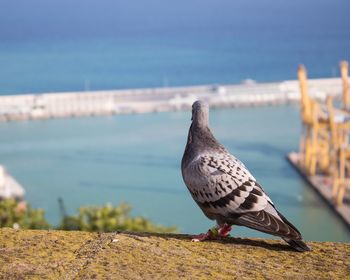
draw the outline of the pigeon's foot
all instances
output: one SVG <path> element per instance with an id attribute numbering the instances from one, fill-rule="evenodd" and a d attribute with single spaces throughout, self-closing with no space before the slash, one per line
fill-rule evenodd
<path id="1" fill-rule="evenodd" d="M 214 227 L 208 230 L 208 232 L 197 235 L 192 236 L 192 241 L 195 242 L 199 242 L 207 240 L 212 240 L 217 238 L 218 237 L 227 237 L 232 228 L 231 227 L 231 226 L 225 223 L 224 225 Z"/>
<path id="2" fill-rule="evenodd" d="M 232 229 L 233 228 L 229 225 L 225 223 L 224 225 L 223 223 L 223 225 L 219 227 L 218 231 L 218 235 L 222 237 L 226 237 L 230 234 L 229 233 Z"/>
<path id="3" fill-rule="evenodd" d="M 202 242 L 202 241 L 214 239 L 215 237 L 212 231 L 210 230 L 209 229 L 207 233 L 204 233 L 197 235 L 192 236 L 192 240 L 190 241 L 195 242 Z"/>

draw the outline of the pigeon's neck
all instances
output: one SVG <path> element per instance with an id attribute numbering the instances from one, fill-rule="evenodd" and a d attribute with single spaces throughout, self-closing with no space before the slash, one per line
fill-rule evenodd
<path id="1" fill-rule="evenodd" d="M 207 125 L 205 125 L 193 123 L 190 129 L 190 133 L 192 134 L 193 145 L 194 144 L 199 147 L 216 148 L 219 144 L 213 135 L 210 129 Z"/>
<path id="2" fill-rule="evenodd" d="M 193 114 L 193 120 L 192 125 L 197 127 L 208 128 L 209 124 L 209 119 L 208 112 L 204 110 L 202 110 Z"/>
<path id="3" fill-rule="evenodd" d="M 191 162 L 199 156 L 204 154 L 213 152 L 224 151 L 225 149 L 215 138 L 211 132 L 208 126 L 199 126 L 194 122 L 192 122 L 188 135 L 187 143 L 181 165 L 182 165 L 182 168 L 186 168 Z"/>
<path id="4" fill-rule="evenodd" d="M 197 125 L 194 121 L 191 126 L 189 131 L 186 149 L 187 149 L 191 152 L 189 153 L 195 157 L 199 154 L 214 149 L 221 149 L 222 147 L 218 141 L 215 138 L 210 130 L 208 126 Z"/>

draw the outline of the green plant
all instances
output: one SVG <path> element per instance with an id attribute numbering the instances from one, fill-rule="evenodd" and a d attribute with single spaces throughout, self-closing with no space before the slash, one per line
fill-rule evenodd
<path id="1" fill-rule="evenodd" d="M 62 219 L 58 229 L 71 230 L 96 231 L 102 231 L 107 232 L 119 230 L 137 231 L 158 232 L 168 233 L 177 231 L 176 227 L 167 227 L 154 224 L 148 219 L 142 216 L 136 217 L 131 217 L 130 213 L 132 209 L 130 205 L 126 203 L 122 203 L 114 208 L 111 204 L 107 204 L 101 207 L 96 207 L 92 206 L 79 208 L 78 215 L 70 216 L 65 215 Z"/>
<path id="2" fill-rule="evenodd" d="M 13 199 L 0 200 L 0 227 L 8 227 L 28 229 L 48 229 L 50 226 L 46 220 L 44 216 L 44 211 L 41 209 L 33 209 L 23 201 L 19 202 Z"/>
<path id="3" fill-rule="evenodd" d="M 107 232 L 119 230 L 146 232 L 157 232 L 168 233 L 177 231 L 176 227 L 167 227 L 155 224 L 148 219 L 142 216 L 132 217 L 130 213 L 132 209 L 130 205 L 126 203 L 122 203 L 114 207 L 110 203 L 100 207 L 94 206 L 80 207 L 77 215 L 67 216 L 64 206 L 63 200 L 59 198 L 59 204 L 62 216 L 60 224 L 56 229 L 65 230 L 99 231 Z M 44 210 L 40 209 L 34 209 L 24 201 L 18 202 L 13 199 L 0 200 L 0 227 L 9 227 L 27 229 L 47 229 L 52 228 L 44 216 Z"/>

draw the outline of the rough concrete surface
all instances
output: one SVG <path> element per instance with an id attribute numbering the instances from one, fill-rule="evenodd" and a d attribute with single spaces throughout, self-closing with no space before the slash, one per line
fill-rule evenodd
<path id="1" fill-rule="evenodd" d="M 313 247 L 311 252 L 299 253 L 292 250 L 289 246 L 278 240 L 248 239 L 229 238 L 222 240 L 203 242 L 191 242 L 190 236 L 177 234 L 159 234 L 120 232 L 110 233 L 97 233 L 45 230 L 16 230 L 3 227 L 0 231 L 0 279 L 350 279 L 350 244 L 327 242 L 307 242 Z"/>

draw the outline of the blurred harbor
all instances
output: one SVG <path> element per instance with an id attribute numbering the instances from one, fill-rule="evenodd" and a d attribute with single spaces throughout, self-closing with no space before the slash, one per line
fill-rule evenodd
<path id="1" fill-rule="evenodd" d="M 179 164 L 182 156 L 190 123 L 191 114 L 187 110 L 154 114 L 129 114 L 94 117 L 70 118 L 46 120 L 10 122 L 0 122 L 0 153 L 1 163 L 9 172 L 25 189 L 25 201 L 35 209 L 45 209 L 45 216 L 51 224 L 56 225 L 60 222 L 61 216 L 57 201 L 58 197 L 63 197 L 68 215 L 74 214 L 79 207 L 87 205 L 104 205 L 107 201 L 115 205 L 125 201 L 133 206 L 133 216 L 142 215 L 160 224 L 167 226 L 176 225 L 180 231 L 193 234 L 206 230 L 212 224 L 194 203 L 182 181 Z M 341 242 L 350 242 L 350 237 L 348 229 L 306 182 L 289 164 L 284 158 L 287 153 L 297 150 L 301 127 L 298 104 L 290 104 L 277 106 L 222 108 L 211 111 L 211 126 L 218 139 L 249 168 L 275 203 L 302 231 L 307 240 L 329 240 Z M 233 236 L 246 236 L 267 237 L 261 233 L 242 227 L 235 227 Z"/>
<path id="2" fill-rule="evenodd" d="M 152 112 L 172 112 L 190 109 L 193 102 L 198 99 L 206 100 L 213 108 L 246 107 L 261 107 L 264 113 L 251 119 L 251 130 L 247 129 L 249 125 L 248 117 L 258 113 L 251 111 L 256 109 L 228 110 L 217 110 L 217 114 L 230 115 L 229 111 L 236 115 L 221 120 L 227 122 L 224 131 L 231 131 L 233 124 L 236 130 L 246 132 L 246 141 L 239 135 L 240 142 L 249 143 L 258 136 L 261 142 L 266 134 L 266 147 L 277 147 L 282 144 L 291 147 L 296 144 L 300 132 L 291 123 L 291 119 L 299 123 L 299 118 L 290 116 L 299 113 L 290 111 L 294 106 L 287 105 L 300 103 L 300 114 L 302 127 L 300 141 L 300 151 L 289 155 L 290 162 L 295 166 L 302 176 L 341 218 L 348 226 L 350 220 L 348 184 L 350 174 L 347 170 L 347 143 L 344 136 L 349 132 L 350 125 L 348 115 L 349 99 L 347 62 L 342 62 L 341 78 L 307 79 L 306 69 L 300 65 L 298 72 L 298 79 L 273 83 L 258 83 L 250 79 L 235 85 L 210 85 L 183 87 L 164 87 L 160 88 L 33 94 L 0 96 L 0 118 L 3 122 L 4 138 L 11 141 L 2 150 L 4 163 L 11 167 L 14 158 L 22 158 L 19 162 L 30 162 L 41 153 L 39 163 L 34 163 L 33 168 L 46 169 L 46 160 L 54 166 L 67 158 L 77 163 L 75 175 L 81 168 L 80 160 L 101 164 L 100 160 L 96 160 L 93 152 L 98 147 L 98 155 L 106 165 L 111 159 L 111 151 L 127 150 L 138 158 L 144 149 L 134 151 L 136 146 L 147 147 L 146 138 L 154 147 L 154 137 L 147 131 L 140 132 L 140 125 L 137 131 L 143 136 L 134 138 L 134 128 L 137 124 L 133 118 L 142 118 L 150 131 L 162 130 L 169 125 L 164 123 L 152 130 L 149 126 L 161 120 L 146 121 L 153 115 L 143 116 L 125 116 L 123 122 L 118 123 L 118 131 L 111 127 L 105 127 L 104 121 L 95 127 L 90 123 L 94 128 L 102 126 L 99 134 L 113 131 L 112 136 L 94 140 L 93 149 L 90 143 L 92 135 L 89 128 L 82 139 L 82 129 L 86 124 L 75 129 L 68 128 L 75 125 L 69 118 L 74 117 L 145 113 Z M 94 167 L 93 177 L 88 180 L 86 174 L 81 177 L 77 176 L 77 182 L 69 182 L 67 193 L 71 193 L 71 187 L 84 191 L 88 188 L 111 188 L 113 194 L 120 192 L 118 197 L 125 197 L 135 205 L 139 202 L 126 194 L 125 183 L 114 185 L 116 162 L 112 163 L 111 183 L 96 183 L 95 173 L 98 168 Z M 68 118 L 61 128 L 59 122 L 52 121 L 43 129 L 42 122 L 30 122 L 25 125 L 34 125 L 32 133 L 40 144 L 36 146 L 29 135 L 27 140 L 12 135 L 16 130 L 6 130 L 13 126 L 17 127 L 20 123 L 6 124 L 5 121 L 51 119 Z M 286 187 L 286 181 L 282 171 L 280 180 L 284 185 L 283 192 L 295 192 L 295 185 L 301 184 L 294 178 L 290 183 L 290 188 Z M 175 129 L 178 124 L 174 118 L 171 127 L 179 139 L 185 139 L 185 128 Z M 55 187 L 65 194 L 60 177 L 53 181 L 50 168 L 46 171 L 51 174 L 49 186 L 59 184 Z M 43 183 L 39 179 L 33 186 L 29 186 L 29 197 L 34 195 L 35 184 L 41 185 L 37 191 L 48 187 L 48 183 Z M 282 148 L 275 156 L 279 166 L 283 165 L 282 155 L 294 149 Z M 261 152 L 254 143 L 248 150 L 258 149 L 252 156 L 250 164 L 254 166 Z M 295 204 L 299 204 L 310 198 L 304 193 L 293 198 Z M 162 148 L 158 142 L 159 158 L 163 159 L 163 153 L 168 155 L 169 143 Z M 128 173 L 121 155 L 114 153 L 112 158 L 121 160 L 121 171 Z M 141 188 L 142 193 L 150 186 L 139 187 L 144 183 L 138 181 L 137 186 L 129 186 L 133 192 Z M 10 197 L 17 198 L 19 193 L 23 194 L 16 184 Z M 234 133 L 228 133 L 229 144 L 238 141 Z M 71 140 L 70 131 L 79 131 L 79 139 Z M 342 104 L 343 109 L 333 109 L 333 99 Z M 177 172 L 170 181 L 176 182 L 171 188 L 180 184 Z M 164 190 L 156 195 L 162 197 L 164 191 L 178 194 L 176 189 Z M 150 209 L 150 215 L 161 221 L 164 217 L 154 213 Z M 344 240 L 345 231 L 339 225 L 340 240 Z M 159 163 L 153 163 L 157 178 L 159 176 Z M 176 155 L 181 154 L 182 145 L 176 145 Z M 73 201 L 66 200 L 73 206 L 80 200 L 76 197 Z M 189 231 L 193 230 L 191 226 L 183 224 L 182 227 Z M 123 128 L 129 136 L 121 139 Z M 6 189 L 2 188 L 2 194 L 8 194 L 8 184 Z M 49 206 L 43 208 L 53 217 Z M 28 147 L 33 156 L 27 159 Z M 22 139 L 19 143 L 12 143 L 12 139 Z M 338 129 L 342 129 L 340 137 L 336 137 Z M 272 127 L 262 125 L 273 121 Z M 239 153 L 242 148 L 237 146 L 234 150 Z M 134 147 L 128 139 L 135 139 Z M 259 132 L 259 126 L 264 126 L 264 130 Z M 268 176 L 264 179 L 268 182 L 272 178 Z M 231 124 L 237 117 L 242 119 Z M 177 162 L 175 155 L 170 161 Z M 318 208 L 317 215 L 323 216 Z M 102 174 L 105 181 L 105 167 Z M 85 122 L 82 117 L 77 122 Z M 269 152 L 270 162 L 274 162 Z M 171 115 L 163 114 L 165 119 Z M 65 180 L 71 176 L 65 174 Z M 140 175 L 145 170 L 139 169 Z M 285 105 L 267 108 L 274 105 Z M 46 149 L 50 156 L 45 155 Z M 37 128 L 34 123 L 40 123 Z M 251 136 L 249 131 L 255 131 Z M 303 211 L 308 207 L 302 206 Z M 97 145 L 100 140 L 103 144 Z"/>
<path id="3" fill-rule="evenodd" d="M 300 101 L 300 93 L 298 81 L 294 80 L 271 83 L 258 83 L 252 80 L 246 80 L 240 84 L 228 85 L 211 85 L 180 87 L 170 87 L 139 89 L 94 91 L 13 95 L 6 95 L 0 96 L 0 121 L 28 120 L 103 115 L 175 111 L 189 109 L 194 101 L 198 99 L 206 100 L 213 107 L 234 107 L 275 105 L 293 103 Z M 327 95 L 340 96 L 342 92 L 342 80 L 338 78 L 309 79 L 309 95 L 317 100 L 325 100 Z"/>
<path id="4" fill-rule="evenodd" d="M 299 65 L 298 72 L 298 76 L 301 96 L 300 101 L 300 115 L 302 126 L 299 151 L 298 153 L 290 153 L 287 158 L 309 184 L 327 203 L 335 213 L 339 215 L 349 228 L 350 226 L 350 133 L 350 92 L 348 75 L 349 69 L 348 61 L 341 61 L 339 65 L 342 82 L 342 95 L 341 102 L 333 103 L 334 96 L 328 95 L 325 102 L 317 101 L 310 93 L 310 88 L 306 69 L 304 65 Z"/>

